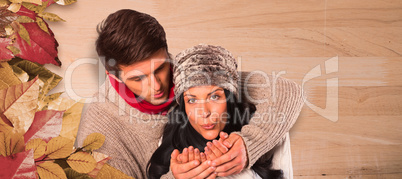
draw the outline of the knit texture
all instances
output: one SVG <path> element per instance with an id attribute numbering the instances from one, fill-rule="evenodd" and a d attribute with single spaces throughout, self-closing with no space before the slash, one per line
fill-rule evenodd
<path id="1" fill-rule="evenodd" d="M 238 78 L 237 65 L 236 61 L 230 52 L 219 46 L 201 44 L 185 50 L 176 56 L 174 64 L 173 77 L 175 85 L 174 91 L 176 96 L 180 95 L 190 88 L 195 86 L 210 85 L 219 86 L 230 91 L 237 96 L 238 86 Z"/>
<path id="2" fill-rule="evenodd" d="M 139 179 L 146 178 L 146 166 L 153 153 L 158 146 L 158 143 L 162 134 L 163 128 L 167 121 L 167 117 L 160 115 L 153 115 L 142 113 L 129 105 L 120 97 L 110 84 L 107 79 L 95 96 L 95 101 L 90 104 L 81 121 L 80 128 L 77 135 L 77 141 L 80 146 L 86 136 L 92 133 L 97 132 L 104 134 L 106 138 L 103 146 L 96 151 L 109 155 L 112 159 L 108 161 L 110 165 L 120 170 L 126 174 Z M 263 155 L 269 151 L 284 138 L 297 119 L 304 102 L 302 90 L 300 86 L 293 82 L 280 77 L 264 76 L 259 73 L 254 74 L 246 72 L 240 73 L 241 84 L 239 90 L 243 98 L 247 98 L 256 105 L 257 110 L 251 120 L 249 125 L 243 126 L 241 132 L 237 132 L 244 139 L 247 150 L 249 162 L 249 168 Z M 170 172 L 161 178 L 174 178 Z"/>

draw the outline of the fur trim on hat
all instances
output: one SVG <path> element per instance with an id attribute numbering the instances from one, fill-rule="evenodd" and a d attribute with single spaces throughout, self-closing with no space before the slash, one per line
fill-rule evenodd
<path id="1" fill-rule="evenodd" d="M 173 73 L 173 77 L 175 85 L 174 91 L 176 96 L 180 95 L 191 87 L 212 85 L 219 86 L 230 91 L 238 97 L 238 80 L 239 78 L 237 70 L 237 64 L 235 59 L 229 51 L 219 46 L 201 44 L 185 50 L 176 55 Z"/>

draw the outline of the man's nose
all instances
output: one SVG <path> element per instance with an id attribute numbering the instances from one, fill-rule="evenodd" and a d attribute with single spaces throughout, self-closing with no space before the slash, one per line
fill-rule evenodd
<path id="1" fill-rule="evenodd" d="M 161 89 L 161 82 L 159 78 L 153 74 L 151 74 L 150 77 L 150 85 L 152 90 L 156 91 L 160 91 Z"/>

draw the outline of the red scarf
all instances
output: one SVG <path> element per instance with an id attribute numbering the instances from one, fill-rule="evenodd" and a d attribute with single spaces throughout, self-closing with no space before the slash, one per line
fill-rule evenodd
<path id="1" fill-rule="evenodd" d="M 111 84 L 120 96 L 131 106 L 135 108 L 144 113 L 153 114 L 157 114 L 166 115 L 169 109 L 171 103 L 173 102 L 174 98 L 174 85 L 175 84 L 171 83 L 171 86 L 168 99 L 165 103 L 158 105 L 154 105 L 134 95 L 134 93 L 123 83 L 118 81 L 112 77 L 109 76 L 109 81 L 110 79 Z"/>

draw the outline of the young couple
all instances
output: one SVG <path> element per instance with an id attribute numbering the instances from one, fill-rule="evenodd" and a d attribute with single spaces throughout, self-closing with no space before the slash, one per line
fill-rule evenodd
<path id="1" fill-rule="evenodd" d="M 168 51 L 164 29 L 154 18 L 146 14 L 131 10 L 120 10 L 110 15 L 98 27 L 99 36 L 96 43 L 96 48 L 108 75 L 108 79 L 102 86 L 83 116 L 77 138 L 79 145 L 89 133 L 98 132 L 106 136 L 105 144 L 97 150 L 110 156 L 109 164 L 127 174 L 136 178 L 204 178 L 227 177 L 274 178 L 281 177 L 282 172 L 271 168 L 273 148 L 281 142 L 296 120 L 303 104 L 303 95 L 300 86 L 285 79 L 237 71 L 236 61 L 230 53 L 221 47 L 209 45 L 198 45 L 179 53 L 173 61 Z"/>

